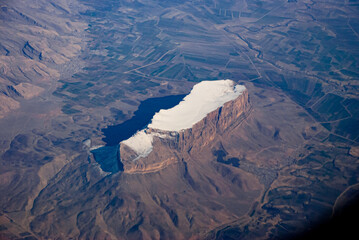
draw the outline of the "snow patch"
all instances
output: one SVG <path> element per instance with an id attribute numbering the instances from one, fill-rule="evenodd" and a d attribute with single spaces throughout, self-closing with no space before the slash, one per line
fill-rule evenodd
<path id="1" fill-rule="evenodd" d="M 138 156 L 135 160 L 141 157 L 145 157 L 149 155 L 149 154 L 152 150 L 153 146 L 152 145 L 153 140 L 153 136 L 151 133 L 147 133 L 146 130 L 141 130 L 143 131 L 139 131 L 134 135 L 130 138 L 121 142 L 122 143 L 126 145 L 136 152 Z"/>
<path id="2" fill-rule="evenodd" d="M 91 139 L 87 139 L 82 142 L 84 146 L 85 147 L 90 148 L 91 144 Z"/>
<path id="3" fill-rule="evenodd" d="M 235 85 L 235 81 L 228 80 L 208 81 L 203 81 L 195 85 L 192 90 L 179 104 L 172 108 L 167 110 L 161 110 L 153 116 L 151 123 L 147 126 L 150 128 L 168 131 L 179 131 L 191 128 L 195 124 L 204 118 L 209 113 L 224 105 L 227 102 L 235 99 L 240 95 L 241 95 L 246 88 L 242 85 Z"/>
<path id="4" fill-rule="evenodd" d="M 88 150 L 92 151 L 100 148 L 106 146 L 104 145 L 96 145 L 94 146 L 93 146 Z"/>

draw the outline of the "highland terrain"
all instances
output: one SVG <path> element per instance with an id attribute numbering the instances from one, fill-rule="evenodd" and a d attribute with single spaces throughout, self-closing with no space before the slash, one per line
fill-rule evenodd
<path id="1" fill-rule="evenodd" d="M 342 208 L 357 199 L 359 175 L 359 102 L 358 93 L 359 71 L 359 0 L 317 0 L 195 0 L 191 1 L 137 0 L 87 0 L 31 1 L 16 0 L 0 2 L 0 239 L 261 239 L 293 237 L 340 213 Z M 131 152 L 122 145 L 110 144 L 105 130 L 130 120 L 142 103 L 149 99 L 188 94 L 195 84 L 207 80 L 231 79 L 247 89 L 240 99 L 210 113 L 190 130 L 183 132 L 176 142 L 155 138 L 151 154 L 132 162 Z M 101 163 L 92 152 L 99 146 L 108 147 Z M 212 124 L 215 118 L 223 124 Z"/>

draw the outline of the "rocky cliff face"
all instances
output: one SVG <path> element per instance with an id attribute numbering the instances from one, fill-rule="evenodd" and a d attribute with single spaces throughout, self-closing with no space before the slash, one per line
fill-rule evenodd
<path id="1" fill-rule="evenodd" d="M 222 106 L 211 112 L 204 118 L 192 126 L 194 127 L 179 132 L 159 130 L 149 128 L 147 132 L 156 134 L 153 139 L 153 150 L 147 157 L 134 160 L 136 157 L 136 153 L 130 148 L 123 144 L 120 144 L 120 156 L 121 160 L 124 165 L 124 171 L 128 173 L 138 173 L 158 171 L 169 164 L 174 163 L 181 159 L 188 154 L 191 154 L 200 150 L 209 144 L 224 132 L 228 131 L 242 122 L 251 107 L 248 96 L 248 92 L 246 89 L 239 97 L 226 103 Z"/>

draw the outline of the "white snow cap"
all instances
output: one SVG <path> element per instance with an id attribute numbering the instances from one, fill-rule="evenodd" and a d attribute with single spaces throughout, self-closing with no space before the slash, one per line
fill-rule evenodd
<path id="1" fill-rule="evenodd" d="M 195 85 L 192 90 L 179 104 L 172 108 L 167 110 L 161 110 L 153 116 L 151 123 L 147 126 L 150 128 L 171 131 L 179 131 L 190 128 L 205 117 L 209 113 L 224 105 L 227 102 L 235 99 L 240 95 L 241 95 L 246 88 L 242 85 L 235 85 L 234 81 L 227 79 L 228 80 L 207 81 L 203 81 Z"/>
<path id="2" fill-rule="evenodd" d="M 179 104 L 172 108 L 167 110 L 161 110 L 153 116 L 152 121 L 148 126 L 148 128 L 170 131 L 179 131 L 190 128 L 205 117 L 209 113 L 224 105 L 225 103 L 235 99 L 240 95 L 241 95 L 246 88 L 242 85 L 235 85 L 235 81 L 228 80 L 207 81 L 203 81 L 195 85 L 192 90 Z M 141 157 L 146 157 L 152 150 L 153 135 L 162 138 L 166 138 L 166 136 L 156 133 L 147 133 L 145 129 L 138 132 L 130 138 L 121 142 L 135 151 L 138 156 L 135 160 Z"/>
<path id="3" fill-rule="evenodd" d="M 153 135 L 149 133 L 146 133 L 145 130 L 140 130 L 142 131 L 139 131 L 134 135 L 130 138 L 121 142 L 122 143 L 123 143 L 135 151 L 138 156 L 135 160 L 141 157 L 145 157 L 151 152 L 153 147 L 152 148 Z"/>

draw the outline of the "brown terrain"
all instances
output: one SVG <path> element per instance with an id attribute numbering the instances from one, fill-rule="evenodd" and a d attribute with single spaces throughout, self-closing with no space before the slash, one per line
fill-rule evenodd
<path id="1" fill-rule="evenodd" d="M 94 161 L 90 164 L 80 160 L 86 153 L 79 154 L 77 159 L 67 159 L 63 154 L 42 167 L 38 173 L 41 178 L 36 189 L 42 189 L 40 195 L 36 197 L 36 201 L 28 200 L 26 211 L 29 215 L 25 218 L 21 215 L 4 215 L 25 226 L 29 223 L 29 230 L 39 236 L 61 237 L 59 233 L 66 232 L 66 237 L 93 238 L 117 238 L 122 235 L 128 238 L 169 238 L 186 239 L 190 237 L 202 238 L 208 234 L 208 229 L 219 229 L 223 226 L 233 224 L 244 226 L 253 221 L 257 209 L 265 203 L 264 198 L 271 189 L 282 188 L 287 184 L 306 185 L 308 181 L 284 173 L 296 170 L 291 165 L 291 159 L 301 154 L 297 149 L 306 144 L 302 133 L 306 133 L 310 140 L 325 130 L 306 115 L 289 99 L 276 90 L 261 90 L 249 84 L 247 93 L 235 100 L 224 105 L 220 114 L 218 109 L 210 114 L 191 129 L 182 133 L 173 140 L 155 139 L 153 152 L 147 157 L 133 162 L 126 162 L 126 151 L 122 146 L 121 157 L 126 171 L 112 175 L 108 175 L 102 171 Z M 182 140 L 185 135 L 196 148 L 189 151 L 189 144 L 185 145 L 181 144 Z M 280 222 L 280 217 L 267 222 L 273 227 Z M 201 131 L 211 137 L 198 137 Z M 278 176 L 277 169 L 283 169 L 283 173 Z M 9 176 L 8 182 L 14 181 L 14 177 Z M 34 196 L 39 194 L 34 188 Z M 51 225 L 45 224 L 50 221 Z"/>
<path id="2" fill-rule="evenodd" d="M 175 1 L 83 0 L 34 1 L 15 0 L 0 2 L 0 239 L 259 239 L 288 238 L 340 213 L 342 208 L 358 196 L 359 168 L 359 116 L 358 81 L 359 71 L 358 39 L 359 26 L 358 1 L 277 0 Z M 125 170 L 105 171 L 88 148 L 106 144 L 102 129 L 112 125 L 120 124 L 131 118 L 141 102 L 149 98 L 185 94 L 199 81 L 228 78 L 245 85 L 248 90 L 244 95 L 211 113 L 192 128 L 166 139 L 155 138 L 153 150 L 148 157 L 132 161 L 133 153 L 122 144 L 111 158 L 115 165 L 122 163 Z"/>

